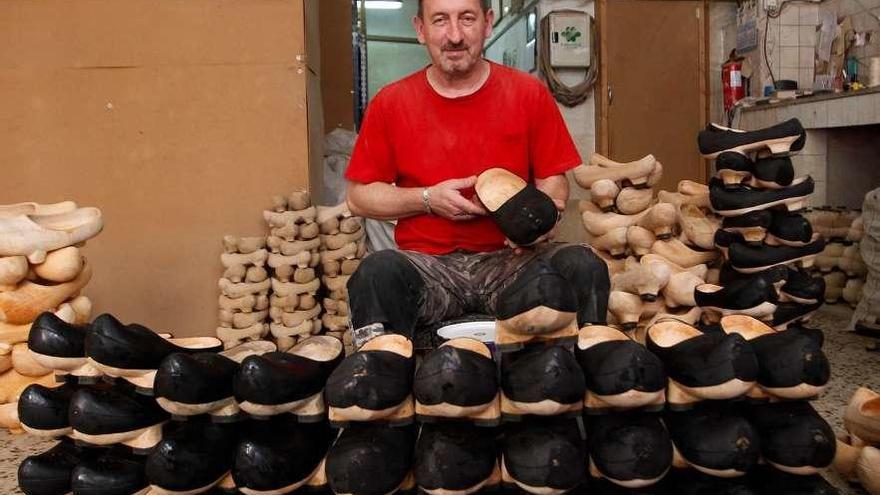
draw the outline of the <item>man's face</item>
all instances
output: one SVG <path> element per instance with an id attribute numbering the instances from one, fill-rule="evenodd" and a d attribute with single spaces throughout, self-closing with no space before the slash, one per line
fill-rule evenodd
<path id="1" fill-rule="evenodd" d="M 490 11 L 484 14 L 480 0 L 423 0 L 422 17 L 416 16 L 413 21 L 420 43 L 425 44 L 434 65 L 447 75 L 460 77 L 470 73 L 481 58 L 485 40 L 491 35 L 494 13 Z"/>

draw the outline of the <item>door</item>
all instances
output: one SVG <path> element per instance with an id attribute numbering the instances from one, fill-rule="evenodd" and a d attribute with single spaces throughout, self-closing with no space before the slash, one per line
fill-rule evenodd
<path id="1" fill-rule="evenodd" d="M 698 153 L 697 134 L 705 125 L 708 118 L 706 91 L 705 7 L 703 1 L 691 0 L 668 1 L 648 0 L 601 0 L 599 15 L 601 66 L 599 96 L 599 152 L 618 161 L 631 161 L 651 153 L 664 165 L 664 175 L 657 189 L 674 190 L 682 178 L 706 182 L 706 163 Z"/>

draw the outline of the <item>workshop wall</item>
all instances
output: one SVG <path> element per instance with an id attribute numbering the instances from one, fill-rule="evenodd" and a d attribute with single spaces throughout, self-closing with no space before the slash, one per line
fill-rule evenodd
<path id="1" fill-rule="evenodd" d="M 180 336 L 213 334 L 216 328 L 217 278 L 221 271 L 219 259 L 223 234 L 260 235 L 266 230 L 260 213 L 272 194 L 309 186 L 305 70 L 296 57 L 304 53 L 303 3 L 277 0 L 188 0 L 184 2 L 164 0 L 6 0 L 0 7 L 0 94 L 4 100 L 0 126 L 0 158 L 3 180 L 0 203 L 27 201 L 52 202 L 68 199 L 103 209 L 106 230 L 86 246 L 86 252 L 95 274 L 85 293 L 94 300 L 96 313 L 112 312 L 124 321 L 141 323 Z"/>

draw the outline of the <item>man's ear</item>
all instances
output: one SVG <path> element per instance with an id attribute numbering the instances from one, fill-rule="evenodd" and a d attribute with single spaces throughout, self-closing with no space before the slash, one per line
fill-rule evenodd
<path id="1" fill-rule="evenodd" d="M 419 15 L 415 15 L 412 20 L 412 23 L 417 35 L 417 38 L 420 44 L 425 44 L 424 23 L 423 19 Z"/>
<path id="2" fill-rule="evenodd" d="M 493 9 L 488 9 L 485 14 L 486 22 L 485 31 L 484 29 L 485 34 L 484 35 L 486 39 L 490 38 L 493 30 L 494 23 L 495 13 Z"/>

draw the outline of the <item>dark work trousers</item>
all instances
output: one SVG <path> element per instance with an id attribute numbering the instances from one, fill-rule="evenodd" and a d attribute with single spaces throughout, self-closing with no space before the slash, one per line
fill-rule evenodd
<path id="1" fill-rule="evenodd" d="M 385 332 L 402 334 L 412 339 L 415 328 L 433 324 L 469 313 L 495 314 L 497 296 L 530 263 L 539 259 L 547 262 L 572 286 L 578 297 L 578 325 L 605 324 L 610 287 L 609 275 L 606 263 L 587 246 L 577 244 L 544 243 L 526 249 L 519 256 L 511 248 L 487 253 L 475 253 L 459 251 L 444 255 L 431 255 L 410 251 L 388 250 L 380 251 L 365 258 L 347 283 L 353 332 L 357 341 L 360 329 L 374 328 L 380 323 Z"/>

